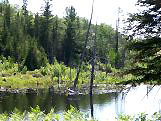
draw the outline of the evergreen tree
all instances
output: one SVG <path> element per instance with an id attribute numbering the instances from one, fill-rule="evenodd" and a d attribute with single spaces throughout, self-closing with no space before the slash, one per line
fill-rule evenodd
<path id="1" fill-rule="evenodd" d="M 11 54 L 12 52 L 12 57 L 16 60 L 18 60 L 19 56 L 18 58 L 18 49 L 17 49 L 21 39 L 22 33 L 21 32 L 23 29 L 21 22 L 20 14 L 18 11 L 17 14 L 15 16 L 15 21 L 13 21 L 12 31 L 13 29 L 12 33 L 13 37 L 13 46 L 12 50 Z"/>
<path id="2" fill-rule="evenodd" d="M 2 28 L 1 43 L 1 50 L 0 48 L 1 53 L 5 56 L 8 56 L 7 47 L 7 45 L 10 39 L 10 32 L 9 34 L 10 30 L 10 26 L 11 22 L 10 17 L 11 17 L 10 4 L 9 6 L 8 1 L 4 1 L 3 7 L 4 11 L 3 16 L 2 22 L 3 20 L 2 25 L 3 23 Z"/>
<path id="3" fill-rule="evenodd" d="M 40 20 L 39 15 L 37 12 L 34 19 L 34 34 L 35 38 L 39 39 L 40 33 L 40 24 L 39 26 L 40 22 L 39 18 Z"/>
<path id="4" fill-rule="evenodd" d="M 28 4 L 28 0 L 23 0 L 23 4 L 22 8 L 24 16 L 27 16 L 28 14 L 27 6 Z"/>
<path id="5" fill-rule="evenodd" d="M 8 4 L 6 4 L 4 14 L 4 24 L 9 30 L 10 28 L 11 18 L 11 14 L 10 5 Z"/>
<path id="6" fill-rule="evenodd" d="M 51 22 L 52 14 L 50 8 L 51 10 L 51 3 L 49 3 L 53 0 L 44 0 L 45 4 L 42 16 L 40 19 L 40 26 L 41 24 L 40 28 L 40 32 L 41 34 L 39 38 L 40 40 L 41 45 L 44 49 L 48 56 L 49 62 L 51 63 L 53 59 L 51 55 L 53 54 L 51 50 L 53 49 L 51 49 L 53 45 L 53 44 L 51 40 L 50 39 L 49 35 L 51 26 Z"/>
<path id="7" fill-rule="evenodd" d="M 27 3 L 28 1 L 27 0 L 23 0 L 22 10 L 23 16 L 23 24 L 24 30 L 23 30 L 26 34 L 27 32 L 28 22 L 27 24 L 28 20 L 28 13 L 27 6 L 28 4 Z"/>
<path id="8" fill-rule="evenodd" d="M 72 5 L 71 7 L 66 8 L 66 15 L 67 13 L 66 19 L 65 17 L 67 27 L 64 41 L 64 63 L 67 65 L 69 65 L 69 62 L 72 61 L 72 60 L 76 53 L 74 52 L 76 52 L 75 48 L 76 50 L 75 46 L 76 48 L 76 28 L 77 30 L 76 25 L 76 14 L 75 9 Z"/>
<path id="9" fill-rule="evenodd" d="M 138 3 L 139 6 L 143 6 L 146 8 L 139 13 L 137 13 L 133 14 L 129 19 L 130 25 L 132 25 L 129 29 L 133 30 L 133 35 L 138 35 L 142 37 L 142 39 L 132 41 L 129 46 L 129 50 L 133 50 L 134 55 L 133 56 L 133 63 L 134 63 L 131 69 L 127 71 L 128 75 L 130 73 L 137 77 L 132 81 L 139 83 L 144 82 L 158 81 L 160 84 L 161 78 L 161 69 L 160 71 L 161 65 L 161 33 L 161 19 L 160 14 L 161 16 L 161 9 L 160 11 L 161 5 L 160 7 L 161 3 L 160 1 L 152 0 L 139 0 Z M 133 24 L 133 23 L 138 23 L 134 25 Z"/>
<path id="10" fill-rule="evenodd" d="M 16 62 L 25 64 L 28 68 L 32 70 L 46 64 L 47 62 L 46 57 L 52 64 L 55 56 L 58 60 L 60 62 L 64 61 L 66 65 L 74 64 L 77 65 L 80 63 L 80 68 L 78 72 L 80 72 L 81 66 L 84 61 L 88 61 L 91 59 L 91 55 L 86 57 L 87 53 L 92 54 L 92 47 L 93 43 L 92 39 L 92 35 L 95 26 L 91 24 L 92 17 L 93 11 L 92 12 L 90 21 L 84 18 L 81 18 L 76 15 L 75 8 L 71 6 L 66 9 L 66 17 L 62 18 L 58 18 L 58 16 L 53 17 L 51 10 L 51 0 L 44 0 L 45 5 L 44 5 L 42 14 L 38 14 L 38 13 L 34 15 L 26 9 L 28 4 L 27 0 L 23 0 L 23 5 L 21 9 L 16 8 L 9 4 L 7 0 L 4 0 L 3 3 L 0 3 L 0 55 L 7 56 L 11 56 Z M 102 25 L 98 25 L 97 38 L 97 57 L 101 57 L 100 61 L 104 63 L 104 58 L 109 58 L 108 54 L 110 53 L 110 50 L 114 50 L 115 45 L 113 37 L 114 36 L 114 32 L 113 28 L 104 24 L 100 24 Z M 123 52 L 121 49 L 123 45 L 119 45 L 119 51 Z M 81 55 L 81 58 L 78 58 L 78 55 Z"/>
<path id="11" fill-rule="evenodd" d="M 52 42 L 53 44 L 52 49 L 52 53 L 54 53 L 50 56 L 55 56 L 54 55 L 56 56 L 57 55 L 58 47 L 58 38 L 59 40 L 58 36 L 59 32 L 58 34 L 58 26 L 59 28 L 58 23 L 59 25 L 58 20 L 58 16 L 55 16 L 54 19 L 52 31 Z M 50 57 L 52 58 L 54 57 Z M 53 60 L 52 59 L 52 61 L 53 61 Z"/>

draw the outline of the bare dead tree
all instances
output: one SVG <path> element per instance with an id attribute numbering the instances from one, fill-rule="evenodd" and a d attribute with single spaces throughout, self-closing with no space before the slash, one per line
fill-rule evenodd
<path id="1" fill-rule="evenodd" d="M 94 96 L 90 95 L 90 105 L 91 113 L 91 117 L 94 118 L 94 114 L 93 101 L 93 97 Z"/>
<path id="2" fill-rule="evenodd" d="M 94 72 L 95 68 L 95 64 L 96 50 L 96 46 L 97 32 L 97 23 L 96 25 L 94 39 L 93 52 L 93 56 L 91 62 L 92 67 L 91 74 L 90 87 L 90 101 L 91 113 L 91 117 L 94 118 L 94 116 L 93 113 L 94 115 L 93 111 L 94 113 L 93 102 L 93 85 L 94 75 L 95 77 Z"/>
<path id="3" fill-rule="evenodd" d="M 77 72 L 76 77 L 74 81 L 74 91 L 77 85 L 80 72 L 83 60 L 83 59 L 85 55 L 86 48 L 88 40 L 90 30 L 91 24 L 92 19 L 93 15 L 94 1 L 95 0 L 93 0 L 92 7 L 91 15 L 88 27 L 87 31 L 84 45 L 83 50 L 82 54 L 81 52 L 80 60 L 80 64 L 79 64 Z"/>
<path id="4" fill-rule="evenodd" d="M 118 61 L 119 60 L 118 56 L 119 42 L 119 25 L 120 19 L 119 15 L 121 11 L 121 10 L 122 9 L 118 8 L 118 20 L 116 22 L 116 39 L 115 52 L 116 55 L 115 60 L 115 68 L 119 68 Z"/>
<path id="5" fill-rule="evenodd" d="M 97 32 L 97 23 L 96 26 L 94 39 L 93 52 L 93 56 L 91 62 L 92 67 L 91 74 L 90 87 L 90 95 L 92 96 L 93 85 L 94 75 L 95 77 L 94 73 L 95 67 L 95 62 L 96 50 L 96 46 Z"/>

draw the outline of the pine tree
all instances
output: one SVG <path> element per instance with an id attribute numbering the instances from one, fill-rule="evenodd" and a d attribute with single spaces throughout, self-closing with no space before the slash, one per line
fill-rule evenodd
<path id="1" fill-rule="evenodd" d="M 40 33 L 40 24 L 39 26 L 40 22 L 39 18 L 40 20 L 39 15 L 37 12 L 34 19 L 34 34 L 35 38 L 39 39 Z"/>
<path id="2" fill-rule="evenodd" d="M 10 35 L 9 31 L 10 33 L 10 28 L 11 20 L 10 19 L 11 15 L 10 4 L 9 6 L 8 1 L 4 1 L 3 5 L 4 13 L 2 17 L 3 19 L 2 18 L 3 22 L 2 21 L 3 25 L 2 30 L 1 40 L 2 38 L 1 43 L 1 49 L 0 49 L 2 53 L 4 56 L 8 56 L 9 54 L 7 51 L 7 47 L 9 41 L 10 41 L 9 37 L 10 39 Z"/>
<path id="3" fill-rule="evenodd" d="M 160 83 L 161 79 L 161 32 L 161 19 L 160 14 L 161 16 L 161 9 L 160 11 L 161 5 L 160 7 L 161 3 L 160 1 L 152 0 L 140 0 L 137 5 L 146 7 L 145 10 L 144 10 L 139 13 L 133 14 L 129 19 L 130 25 L 132 25 L 129 29 L 133 30 L 133 35 L 138 35 L 142 37 L 142 39 L 137 40 L 133 40 L 130 44 L 128 49 L 133 50 L 134 55 L 133 56 L 133 60 L 132 60 L 134 64 L 131 65 L 133 65 L 131 69 L 127 71 L 128 75 L 130 73 L 137 77 L 132 81 L 139 83 L 143 82 L 147 82 L 156 81 Z M 137 23 L 138 24 L 133 24 L 133 23 Z"/>
<path id="4" fill-rule="evenodd" d="M 28 14 L 27 6 L 28 4 L 28 0 L 23 0 L 23 4 L 22 8 L 24 16 L 27 16 Z"/>
<path id="5" fill-rule="evenodd" d="M 72 61 L 72 60 L 76 53 L 75 54 L 76 40 L 76 28 L 77 30 L 76 25 L 76 15 L 75 8 L 72 6 L 68 8 L 66 8 L 66 15 L 67 13 L 66 19 L 65 17 L 67 27 L 64 41 L 64 61 L 66 65 L 69 65 L 69 62 Z"/>
<path id="6" fill-rule="evenodd" d="M 28 23 L 27 24 L 28 20 L 28 13 L 27 6 L 28 4 L 27 3 L 28 1 L 27 0 L 23 0 L 22 10 L 23 16 L 24 22 L 23 20 L 24 24 L 23 22 L 24 32 L 27 33 L 27 29 Z"/>
<path id="7" fill-rule="evenodd" d="M 51 64 L 52 60 L 51 55 L 53 54 L 51 50 L 51 49 L 53 45 L 53 44 L 49 36 L 51 26 L 51 22 L 52 14 L 50 8 L 51 10 L 51 3 L 49 3 L 53 0 L 44 0 L 45 4 L 42 16 L 40 19 L 40 26 L 41 24 L 40 28 L 40 32 L 41 34 L 39 38 L 40 40 L 41 45 L 44 49 L 48 56 L 49 61 Z"/>
<path id="8" fill-rule="evenodd" d="M 58 33 L 59 35 L 58 30 L 59 28 L 58 23 L 59 25 L 58 20 L 58 16 L 55 16 L 54 19 L 52 31 L 52 42 L 53 44 L 52 49 L 52 53 L 54 53 L 50 56 L 52 56 L 51 59 L 52 57 L 52 61 L 54 61 L 53 59 L 55 58 L 53 57 L 57 55 L 58 48 L 59 42 L 58 44 L 59 40 L 59 36 Z M 53 63 L 54 62 L 52 62 L 52 63 Z"/>

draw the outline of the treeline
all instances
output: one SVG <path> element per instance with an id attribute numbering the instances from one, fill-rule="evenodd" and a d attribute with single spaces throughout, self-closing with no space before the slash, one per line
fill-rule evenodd
<path id="1" fill-rule="evenodd" d="M 54 57 L 60 62 L 64 62 L 65 65 L 76 66 L 79 64 L 80 59 L 80 55 L 82 51 L 85 39 L 85 36 L 89 22 L 86 18 L 82 18 L 78 16 L 74 7 L 72 6 L 65 8 L 66 14 L 65 18 L 60 18 L 52 13 L 51 8 L 51 0 L 44 0 L 44 5 L 41 13 L 33 13 L 27 10 L 27 4 L 28 6 L 27 0 L 23 0 L 23 5 L 21 9 L 9 4 L 8 0 L 4 0 L 0 5 L 0 56 L 9 57 L 9 56 L 22 67 L 26 66 L 28 70 L 32 70 L 40 68 L 41 66 L 45 66 L 47 63 L 54 64 Z M 119 68 L 124 67 L 125 60 L 126 54 L 126 48 L 125 50 L 126 41 L 125 36 L 118 32 L 110 26 L 103 23 L 97 26 L 97 44 L 96 51 L 97 49 L 96 56 L 97 62 L 109 64 L 113 67 L 117 67 L 115 61 L 117 60 L 117 66 Z M 90 34 L 88 39 L 88 43 L 85 55 L 84 62 L 90 62 L 92 54 L 93 42 L 93 36 L 95 25 L 91 25 Z M 117 37 L 119 38 L 119 43 L 118 41 Z"/>

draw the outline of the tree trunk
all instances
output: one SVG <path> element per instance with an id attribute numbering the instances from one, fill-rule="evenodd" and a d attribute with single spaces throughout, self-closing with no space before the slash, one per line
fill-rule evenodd
<path id="1" fill-rule="evenodd" d="M 96 51 L 96 43 L 97 35 L 96 37 L 97 31 L 97 25 L 96 23 L 96 27 L 94 41 L 93 52 L 92 63 L 91 61 L 92 66 L 91 75 L 90 88 L 90 95 L 92 96 L 93 85 L 94 75 L 94 71 L 95 67 L 94 69 L 95 65 L 95 61 Z"/>
<path id="2" fill-rule="evenodd" d="M 92 7 L 91 17 L 90 20 L 87 31 L 86 36 L 85 43 L 83 48 L 83 52 L 81 53 L 80 60 L 80 64 L 79 64 L 77 72 L 76 77 L 74 81 L 74 91 L 77 85 L 80 72 L 81 68 L 81 67 L 85 53 L 88 40 L 90 30 L 92 18 L 93 16 L 93 10 L 94 4 L 94 0 L 93 0 Z"/>
<path id="3" fill-rule="evenodd" d="M 118 68 L 118 43 L 119 39 L 118 32 L 118 25 L 119 21 L 117 19 L 116 24 L 116 39 L 115 52 L 116 56 L 115 57 L 115 68 Z"/>
<path id="4" fill-rule="evenodd" d="M 118 53 L 119 49 L 119 30 L 118 32 L 119 27 L 119 23 L 120 19 L 119 15 L 121 11 L 120 7 L 119 9 L 118 7 L 118 20 L 116 22 L 116 40 L 115 53 L 116 54 L 115 61 L 115 67 L 116 69 L 120 68 L 119 65 L 119 56 L 118 58 L 119 51 Z"/>
<path id="5" fill-rule="evenodd" d="M 90 103 L 91 113 L 91 117 L 94 118 L 94 114 L 93 101 L 93 97 L 94 96 L 90 95 Z"/>
<path id="6" fill-rule="evenodd" d="M 94 75 L 94 71 L 95 67 L 94 69 L 95 65 L 95 61 L 96 51 L 96 43 L 97 35 L 96 37 L 97 31 L 97 25 L 96 23 L 96 27 L 94 41 L 93 51 L 92 64 L 92 68 L 91 75 L 90 88 L 90 100 L 91 114 L 92 119 L 94 117 L 93 113 L 94 115 L 93 111 L 94 113 L 93 102 L 93 85 Z"/>

